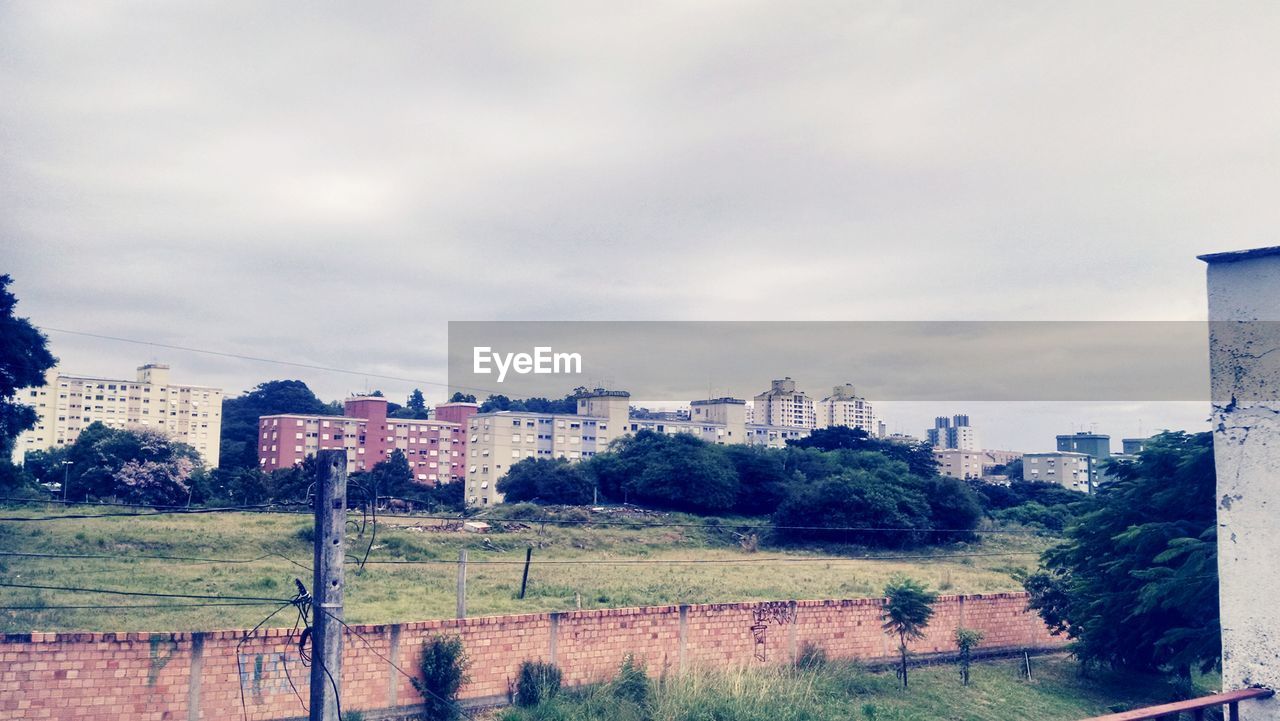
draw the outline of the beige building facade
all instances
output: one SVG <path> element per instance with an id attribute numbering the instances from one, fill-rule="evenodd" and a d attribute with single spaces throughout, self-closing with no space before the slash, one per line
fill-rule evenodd
<path id="1" fill-rule="evenodd" d="M 1092 459 L 1088 454 L 1064 451 L 1029 453 L 1023 454 L 1023 480 L 1055 483 L 1064 487 L 1085 493 L 1091 492 L 1092 485 L 1091 480 Z"/>
<path id="2" fill-rule="evenodd" d="M 817 402 L 815 406 L 816 427 L 821 428 L 840 426 L 862 429 L 874 436 L 880 436 L 881 432 L 874 413 L 873 404 L 864 398 L 857 396 L 853 384 L 843 384 L 834 387 L 831 395 Z"/>
<path id="3" fill-rule="evenodd" d="M 465 498 L 469 506 L 486 506 L 503 502 L 495 484 L 514 463 L 530 458 L 561 459 L 574 463 L 605 451 L 613 439 L 644 430 L 670 435 L 691 434 L 711 444 L 743 444 L 783 447 L 787 441 L 807 436 L 810 429 L 746 423 L 746 401 L 733 398 L 718 398 L 691 402 L 689 419 L 649 418 L 631 418 L 628 392 L 597 389 L 578 397 L 577 414 L 555 414 L 515 411 L 505 411 L 477 414 L 468 419 L 467 455 Z"/>
<path id="4" fill-rule="evenodd" d="M 984 452 L 955 449 L 934 449 L 933 454 L 938 464 L 938 471 L 941 475 L 964 480 L 982 478 L 984 471 L 984 464 L 987 458 Z"/>
<path id="5" fill-rule="evenodd" d="M 812 429 L 817 427 L 817 417 L 813 400 L 802 391 L 797 390 L 795 381 L 788 377 L 772 381 L 770 389 L 758 395 L 754 399 L 752 418 L 753 423 L 761 425 L 803 428 Z"/>
<path id="6" fill-rule="evenodd" d="M 147 428 L 162 431 L 175 440 L 191 445 L 200 455 L 207 467 L 216 467 L 219 461 L 220 435 L 223 392 L 219 388 L 171 383 L 169 365 L 147 364 L 138 368 L 135 380 L 110 379 L 64 373 L 55 368 L 48 372 L 46 386 L 19 391 L 19 400 L 33 407 L 39 416 L 36 427 L 20 435 L 15 445 L 15 461 L 20 461 L 28 451 L 50 449 L 72 444 L 83 429 L 96 421 L 115 429 Z"/>

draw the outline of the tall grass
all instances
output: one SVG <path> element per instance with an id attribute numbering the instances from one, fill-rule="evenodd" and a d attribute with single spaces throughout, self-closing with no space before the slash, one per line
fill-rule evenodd
<path id="1" fill-rule="evenodd" d="M 904 692 L 891 673 L 867 670 L 847 661 L 832 661 L 805 669 L 776 666 L 715 671 L 697 670 L 651 683 L 652 691 L 643 704 L 619 698 L 610 683 L 562 693 L 555 699 L 532 708 L 503 710 L 497 714 L 499 721 L 815 721 L 822 719 L 846 719 L 860 721 L 920 721 L 944 719 L 971 721 L 1005 721 L 1016 718 L 1033 718 L 1039 721 L 1066 721 L 1168 700 L 1175 692 L 1159 678 L 1114 674 L 1084 680 L 1069 659 L 1038 658 L 1035 681 L 1022 679 L 1014 662 L 998 661 L 976 664 L 972 685 L 962 688 L 953 665 L 921 668 L 917 673 L 918 685 Z"/>

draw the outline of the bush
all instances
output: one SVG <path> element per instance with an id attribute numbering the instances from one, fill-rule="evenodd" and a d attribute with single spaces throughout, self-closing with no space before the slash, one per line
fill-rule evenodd
<path id="1" fill-rule="evenodd" d="M 562 681 L 562 672 L 555 664 L 531 661 L 526 661 L 521 664 L 518 675 L 515 697 L 515 703 L 520 706 L 527 707 L 535 706 L 546 700 L 553 698 L 558 694 Z"/>
<path id="2" fill-rule="evenodd" d="M 436 636 L 424 645 L 419 665 L 421 678 L 412 680 L 414 687 L 422 695 L 427 717 L 434 719 L 455 719 L 459 714 L 460 708 L 457 702 L 458 693 L 462 685 L 469 681 L 467 670 L 470 663 L 460 638 L 456 637 Z"/>
<path id="3" fill-rule="evenodd" d="M 838 476 L 798 487 L 792 491 L 772 517 L 783 540 L 843 542 L 890 547 L 900 547 L 925 542 L 931 528 L 929 503 L 924 494 L 911 487 L 905 465 L 894 463 L 892 468 L 848 471 Z"/>
<path id="4" fill-rule="evenodd" d="M 504 477 L 497 482 L 497 490 L 502 493 L 507 501 L 529 501 L 546 504 L 583 504 L 592 502 L 595 488 L 594 480 L 576 464 L 570 464 L 566 458 L 546 459 L 526 458 L 511 465 Z"/>
<path id="5" fill-rule="evenodd" d="M 827 662 L 827 655 L 824 649 L 811 641 L 807 641 L 803 643 L 795 665 L 802 670 L 816 670 L 825 666 Z"/>
<path id="6" fill-rule="evenodd" d="M 609 694 L 616 699 L 633 703 L 639 706 L 643 706 L 649 701 L 650 685 L 644 664 L 636 662 L 631 654 L 626 654 L 617 676 L 609 685 Z"/>

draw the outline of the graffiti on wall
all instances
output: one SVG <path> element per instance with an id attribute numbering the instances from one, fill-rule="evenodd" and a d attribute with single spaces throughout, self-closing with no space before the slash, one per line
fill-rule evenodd
<path id="1" fill-rule="evenodd" d="M 258 699 L 277 693 L 291 692 L 297 693 L 298 684 L 308 682 L 309 672 L 297 654 L 275 652 L 273 653 L 237 653 L 240 684 L 246 695 Z"/>
<path id="2" fill-rule="evenodd" d="M 795 622 L 797 614 L 797 605 L 793 602 L 775 601 L 756 604 L 752 611 L 752 618 L 753 622 L 750 628 L 754 642 L 754 655 L 755 659 L 762 662 L 767 661 L 767 637 L 769 624 L 780 625 L 787 625 Z"/>

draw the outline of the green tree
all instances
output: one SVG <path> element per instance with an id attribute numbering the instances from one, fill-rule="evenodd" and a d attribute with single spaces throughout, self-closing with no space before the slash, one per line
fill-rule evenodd
<path id="1" fill-rule="evenodd" d="M 547 504 L 584 504 L 592 502 L 595 488 L 594 481 L 580 465 L 571 464 L 565 459 L 548 459 L 526 458 L 511 465 L 506 474 L 497 483 L 497 489 L 508 502 L 528 501 Z"/>
<path id="2" fill-rule="evenodd" d="M 954 633 L 954 639 L 959 655 L 959 668 L 962 685 L 967 686 L 969 684 L 973 650 L 979 646 L 984 638 L 984 634 L 981 630 L 958 627 Z"/>
<path id="3" fill-rule="evenodd" d="M 722 448 L 724 453 L 734 468 L 739 480 L 739 487 L 733 510 L 744 515 L 762 515 L 774 512 L 786 496 L 790 485 L 802 481 L 798 474 L 786 471 L 781 454 L 775 450 L 744 445 L 733 445 Z"/>
<path id="4" fill-rule="evenodd" d="M 933 604 L 938 597 L 912 578 L 889 582 L 884 591 L 886 601 L 882 614 L 882 627 L 886 633 L 897 638 L 899 642 L 900 662 L 898 674 L 904 689 L 908 688 L 908 641 L 921 639 L 933 615 Z"/>
<path id="5" fill-rule="evenodd" d="M 17 436 L 35 425 L 38 417 L 34 408 L 18 401 L 18 390 L 45 386 L 45 373 L 58 362 L 47 349 L 47 339 L 28 319 L 15 316 L 17 297 L 8 289 L 13 278 L 6 274 L 0 276 L 0 465 L 9 466 Z M 15 470 L 7 469 L 0 471 L 0 489 L 8 490 L 27 483 L 27 476 Z"/>
<path id="6" fill-rule="evenodd" d="M 429 418 L 430 413 L 423 394 L 420 389 L 415 388 L 408 397 L 404 406 L 396 408 L 395 410 L 388 413 L 389 417 L 424 420 Z"/>
<path id="7" fill-rule="evenodd" d="M 224 468 L 259 468 L 258 447 L 259 417 L 284 413 L 315 414 L 333 413 L 333 409 L 323 402 L 300 380 L 274 380 L 262 383 L 246 393 L 223 401 L 220 452 L 220 466 Z"/>
<path id="8" fill-rule="evenodd" d="M 935 543 L 950 543 L 978 540 L 974 532 L 983 517 L 983 509 L 978 496 L 969 486 L 959 479 L 942 476 L 935 476 L 923 481 L 923 491 L 930 507 L 930 523 L 935 530 L 930 539 Z"/>
<path id="9" fill-rule="evenodd" d="M 450 397 L 449 402 L 454 403 L 462 402 L 469 403 L 476 403 L 476 395 L 464 394 L 460 392 L 456 392 Z"/>
<path id="10" fill-rule="evenodd" d="M 1071 637 L 1073 651 L 1082 661 L 1148 671 L 1167 670 L 1187 680 L 1193 667 L 1210 668 L 1221 660 L 1217 572 L 1215 474 L 1211 433 L 1169 432 L 1153 438 L 1136 460 L 1109 468 L 1114 479 L 1080 502 L 1083 512 L 1069 529 L 1067 540 L 1043 553 L 1040 570 L 1024 581 L 1034 607 L 1054 631 Z"/>
<path id="11" fill-rule="evenodd" d="M 376 464 L 363 476 L 362 483 L 372 498 L 382 497 L 418 498 L 421 487 L 415 482 L 413 472 L 402 449 L 394 449 L 387 459 Z"/>
<path id="12" fill-rule="evenodd" d="M 937 464 L 930 447 L 922 443 L 913 444 L 884 440 L 873 437 L 863 429 L 844 426 L 834 426 L 815 430 L 805 437 L 786 441 L 789 446 L 800 448 L 810 448 L 825 451 L 845 450 L 856 451 L 873 451 L 887 456 L 892 459 L 906 463 L 912 474 L 926 479 L 937 474 Z"/>
<path id="13" fill-rule="evenodd" d="M 793 486 L 772 517 L 781 539 L 789 541 L 819 541 L 855 543 L 876 546 L 900 547 L 922 543 L 930 538 L 932 509 L 922 480 L 911 475 L 906 464 L 873 452 L 841 452 L 837 461 L 843 470 L 837 475 Z"/>
<path id="14" fill-rule="evenodd" d="M 32 471 L 44 482 L 67 482 L 68 498 L 75 500 L 116 498 L 131 502 L 160 505 L 183 504 L 197 500 L 191 480 L 202 470 L 202 462 L 194 448 L 154 429 L 112 429 L 96 421 L 84 429 L 70 446 L 33 455 Z"/>
<path id="15" fill-rule="evenodd" d="M 637 433 L 614 441 L 608 454 L 615 457 L 595 464 L 598 479 L 610 485 L 601 485 L 601 491 L 614 500 L 642 503 L 663 508 L 701 513 L 723 512 L 732 508 L 738 497 L 739 481 L 733 466 L 719 446 L 712 445 L 688 434 L 665 435 L 642 429 Z"/>

